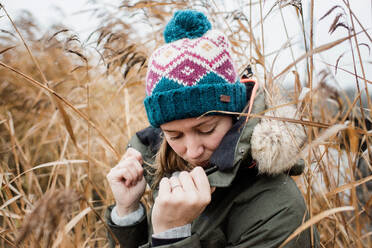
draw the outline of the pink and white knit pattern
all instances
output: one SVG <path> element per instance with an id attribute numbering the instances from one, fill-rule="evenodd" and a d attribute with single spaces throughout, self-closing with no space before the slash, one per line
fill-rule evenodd
<path id="1" fill-rule="evenodd" d="M 210 30 L 202 37 L 193 39 L 185 38 L 164 45 L 156 50 L 150 58 L 146 80 L 146 94 L 150 96 L 158 83 L 163 77 L 167 78 L 185 86 L 192 86 L 197 84 L 205 76 L 212 71 L 230 83 L 236 83 L 237 76 L 229 50 L 230 46 L 226 36 L 218 30 Z"/>

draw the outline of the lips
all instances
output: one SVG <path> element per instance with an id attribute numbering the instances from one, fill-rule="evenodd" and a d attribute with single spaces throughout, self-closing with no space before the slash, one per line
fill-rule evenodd
<path id="1" fill-rule="evenodd" d="M 209 160 L 205 160 L 203 161 L 194 163 L 195 165 L 203 167 L 207 165 L 209 162 Z"/>

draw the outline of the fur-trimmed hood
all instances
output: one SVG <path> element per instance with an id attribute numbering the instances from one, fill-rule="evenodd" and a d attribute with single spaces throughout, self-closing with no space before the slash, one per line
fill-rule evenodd
<path id="1" fill-rule="evenodd" d="M 296 118 L 297 114 L 296 108 L 292 105 L 286 103 L 284 99 L 277 94 L 275 98 L 269 97 L 261 89 L 255 97 L 251 114 L 259 115 L 264 115 L 268 118 L 250 117 L 248 120 L 243 116 L 238 120 L 224 137 L 219 146 L 214 152 L 210 159 L 210 163 L 217 166 L 220 169 L 216 176 L 220 173 L 225 173 L 223 179 L 226 185 L 234 179 L 235 173 L 241 168 L 252 168 L 260 174 L 273 175 L 277 175 L 281 173 L 288 173 L 294 175 L 302 174 L 303 168 L 303 161 L 296 161 L 294 158 L 298 157 L 300 149 L 306 138 L 305 133 L 301 125 L 270 119 L 269 116 L 288 118 Z M 209 178 L 211 183 L 215 183 L 223 178 L 219 174 L 219 180 L 213 181 L 213 176 Z"/>
<path id="2" fill-rule="evenodd" d="M 273 175 L 288 171 L 298 162 L 293 159 L 298 157 L 300 150 L 306 139 L 305 131 L 302 125 L 285 122 L 266 118 L 262 118 L 258 124 L 254 128 L 251 140 L 251 150 L 252 158 L 257 162 L 259 173 L 263 173 Z M 290 105 L 279 94 L 275 94 L 275 96 L 265 96 L 265 101 L 267 109 L 264 115 L 270 117 L 278 117 L 294 119 L 298 119 L 298 112 L 294 105 Z"/>

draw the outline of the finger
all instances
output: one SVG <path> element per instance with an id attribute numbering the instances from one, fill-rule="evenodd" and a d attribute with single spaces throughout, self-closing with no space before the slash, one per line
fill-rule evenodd
<path id="1" fill-rule="evenodd" d="M 138 177 L 138 180 L 142 180 L 143 176 L 144 169 L 143 168 L 141 163 L 137 160 L 135 160 L 134 167 L 136 169 Z"/>
<path id="2" fill-rule="evenodd" d="M 134 180 L 135 179 L 137 181 L 141 180 L 143 175 L 143 170 L 142 166 L 139 162 L 139 161 L 133 158 L 126 158 L 126 159 L 120 162 L 116 167 L 121 168 L 129 168 L 133 173 L 135 176 Z"/>
<path id="3" fill-rule="evenodd" d="M 140 174 L 136 168 L 136 163 L 138 163 L 139 162 L 135 160 L 132 160 L 128 161 L 128 166 L 124 167 L 127 168 L 129 172 L 133 175 L 132 179 L 131 184 L 134 185 L 141 179 L 141 172 Z"/>
<path id="4" fill-rule="evenodd" d="M 126 167 L 127 168 L 122 168 L 118 169 L 119 173 L 121 173 L 122 177 L 123 179 L 124 177 L 124 182 L 127 187 L 129 187 L 132 183 L 134 180 L 135 176 L 130 169 Z"/>
<path id="5" fill-rule="evenodd" d="M 179 179 L 178 178 L 178 177 L 173 176 L 168 180 L 170 181 L 171 189 L 172 192 L 178 192 L 183 191 L 183 186 Z"/>
<path id="6" fill-rule="evenodd" d="M 195 167 L 190 173 L 190 174 L 193 179 L 195 185 L 197 189 L 201 194 L 202 195 L 206 194 L 210 195 L 211 193 L 210 185 L 207 177 L 203 168 L 199 166 L 197 167 Z"/>
<path id="7" fill-rule="evenodd" d="M 187 192 L 191 192 L 196 191 L 196 187 L 194 183 L 193 179 L 189 173 L 185 171 L 184 171 L 180 173 L 178 178 L 182 185 L 184 191 Z"/>
<path id="8" fill-rule="evenodd" d="M 130 157 L 135 159 L 139 161 L 140 164 L 143 164 L 143 161 L 142 156 L 140 152 L 133 148 L 128 148 L 122 159 L 129 158 L 130 158 Z"/>
<path id="9" fill-rule="evenodd" d="M 128 169 L 129 168 L 115 168 L 113 169 L 112 169 L 108 176 L 109 179 L 110 177 L 110 181 L 116 182 L 120 182 L 124 181 L 125 185 L 128 186 L 129 186 L 132 181 L 134 176 L 132 174 Z"/>
<path id="10" fill-rule="evenodd" d="M 159 184 L 159 196 L 165 196 L 170 194 L 171 192 L 171 187 L 170 180 L 168 178 L 164 177 L 165 178 L 162 178 Z"/>

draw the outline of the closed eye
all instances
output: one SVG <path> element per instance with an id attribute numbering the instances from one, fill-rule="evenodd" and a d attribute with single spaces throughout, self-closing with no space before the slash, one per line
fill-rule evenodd
<path id="1" fill-rule="evenodd" d="M 177 136 L 173 137 L 169 137 L 170 140 L 176 140 L 180 138 L 180 136 Z"/>
<path id="2" fill-rule="evenodd" d="M 212 128 L 205 130 L 199 130 L 199 134 L 200 133 L 204 135 L 207 135 L 213 133 L 215 130 L 216 126 L 213 126 Z"/>
<path id="3" fill-rule="evenodd" d="M 168 138 L 171 140 L 176 140 L 182 137 L 182 134 L 180 133 L 178 134 L 168 135 Z"/>

